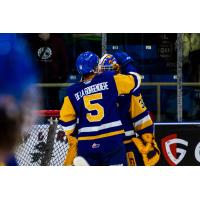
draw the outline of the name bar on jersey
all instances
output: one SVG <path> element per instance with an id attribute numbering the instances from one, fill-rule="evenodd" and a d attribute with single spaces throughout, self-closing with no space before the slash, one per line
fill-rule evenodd
<path id="1" fill-rule="evenodd" d="M 82 90 L 76 93 L 75 92 L 75 97 L 77 101 L 81 99 L 83 96 L 98 92 L 101 91 L 110 89 L 108 87 L 108 82 L 103 82 L 101 83 L 95 84 L 85 88 Z"/>

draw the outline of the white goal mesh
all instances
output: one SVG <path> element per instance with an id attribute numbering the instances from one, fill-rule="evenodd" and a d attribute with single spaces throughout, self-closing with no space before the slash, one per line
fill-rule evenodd
<path id="1" fill-rule="evenodd" d="M 29 128 L 26 132 L 24 140 L 17 150 L 16 155 L 17 161 L 20 166 L 45 166 L 50 165 L 55 166 L 59 166 L 63 165 L 66 154 L 68 147 L 67 140 L 64 132 L 62 128 L 58 123 L 59 111 L 56 110 L 52 111 L 48 111 L 38 111 L 38 119 L 36 124 Z"/>

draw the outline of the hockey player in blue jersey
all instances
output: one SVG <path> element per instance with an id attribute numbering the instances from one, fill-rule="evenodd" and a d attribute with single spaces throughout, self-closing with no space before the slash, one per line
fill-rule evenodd
<path id="1" fill-rule="evenodd" d="M 140 77 L 137 73 L 130 75 L 120 75 L 122 74 L 115 75 L 111 72 L 107 72 L 100 74 L 95 73 L 99 60 L 98 56 L 91 52 L 83 52 L 77 59 L 76 64 L 78 72 L 82 75 L 82 81 L 68 88 L 67 95 L 64 99 L 64 102 L 60 114 L 60 122 L 68 138 L 77 130 L 78 150 L 77 155 L 83 157 L 89 165 L 103 165 L 107 166 L 112 165 L 126 165 L 127 163 L 125 155 L 125 149 L 123 144 L 124 130 L 120 118 L 117 105 L 118 96 L 124 94 L 128 94 L 132 91 L 136 90 L 140 85 Z"/>
<path id="2" fill-rule="evenodd" d="M 155 165 L 158 161 L 160 156 L 160 152 L 155 142 L 153 132 L 153 123 L 140 93 L 140 88 L 131 94 L 125 95 L 121 95 L 118 100 L 121 120 L 124 127 L 125 131 L 124 143 L 126 148 L 126 153 L 128 165 L 132 166 L 135 165 L 139 166 L 146 165 Z M 112 55 L 106 54 L 100 59 L 99 70 L 100 72 L 105 71 L 113 71 L 116 73 L 120 73 L 120 66 L 126 65 L 126 67 L 121 69 L 125 69 L 133 73 L 138 71 L 134 65 L 134 62 L 130 56 L 124 52 L 117 52 L 116 56 L 118 60 Z M 126 71 L 122 71 L 123 73 L 127 73 Z"/>

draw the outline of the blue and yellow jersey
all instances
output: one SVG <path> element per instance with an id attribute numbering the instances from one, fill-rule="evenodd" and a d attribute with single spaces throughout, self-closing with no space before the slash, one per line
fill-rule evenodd
<path id="1" fill-rule="evenodd" d="M 60 122 L 64 129 L 67 135 L 72 134 L 77 127 L 78 135 L 78 143 L 85 141 L 92 145 L 96 141 L 101 142 L 101 146 L 111 148 L 107 146 L 107 142 L 112 143 L 113 145 L 120 142 L 121 143 L 124 136 L 124 131 L 117 106 L 118 96 L 125 94 L 128 94 L 135 89 L 139 87 L 140 81 L 138 81 L 139 77 L 136 75 L 114 75 L 110 72 L 105 72 L 95 76 L 92 80 L 78 83 L 68 88 L 67 95 L 64 99 L 64 102 L 60 114 Z M 103 139 L 107 138 L 107 140 Z"/>
<path id="2" fill-rule="evenodd" d="M 137 91 L 138 92 L 133 92 L 132 94 L 120 96 L 118 101 L 119 103 L 119 108 L 121 120 L 125 131 L 124 143 L 127 144 L 127 143 L 131 143 L 131 138 L 136 136 L 136 134 L 141 135 L 139 134 L 148 133 L 153 133 L 153 123 L 149 114 L 149 112 L 146 107 L 143 101 L 142 96 L 141 94 L 136 94 L 139 92 Z"/>

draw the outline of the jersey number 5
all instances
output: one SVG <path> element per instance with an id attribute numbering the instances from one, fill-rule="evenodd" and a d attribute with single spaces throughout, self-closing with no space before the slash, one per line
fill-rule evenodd
<path id="1" fill-rule="evenodd" d="M 92 111 L 96 111 L 98 113 L 96 114 L 87 113 L 86 116 L 86 117 L 89 122 L 97 122 L 103 119 L 104 115 L 104 108 L 98 103 L 92 103 L 92 101 L 94 101 L 99 100 L 103 98 L 102 93 L 97 93 L 89 95 L 83 97 L 84 104 L 86 109 L 90 112 Z"/>

